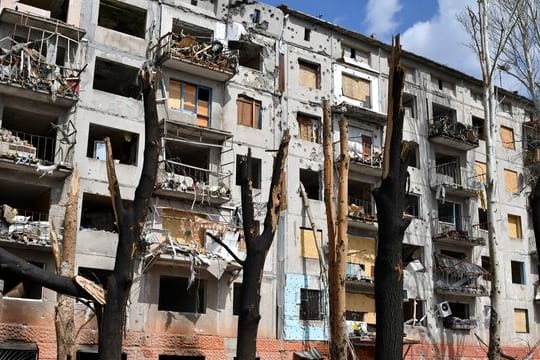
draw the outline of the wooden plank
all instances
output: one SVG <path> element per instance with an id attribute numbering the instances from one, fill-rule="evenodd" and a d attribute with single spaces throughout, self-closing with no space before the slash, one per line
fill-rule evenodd
<path id="1" fill-rule="evenodd" d="M 370 90 L 370 81 L 345 74 L 342 74 L 342 87 L 343 95 L 349 97 L 353 99 L 359 100 L 364 102 L 365 106 L 369 106 Z"/>
<path id="2" fill-rule="evenodd" d="M 181 108 L 181 83 L 182 82 L 171 79 L 169 82 L 169 96 L 168 103 L 170 108 L 179 109 Z"/>
<path id="3" fill-rule="evenodd" d="M 503 147 L 510 149 L 515 149 L 515 145 L 514 132 L 512 128 L 501 126 L 501 140 Z"/>
<path id="4" fill-rule="evenodd" d="M 504 169 L 505 186 L 505 190 L 508 192 L 512 193 L 516 193 L 519 191 L 518 186 L 518 173 L 515 171 L 507 169 Z"/>
<path id="5" fill-rule="evenodd" d="M 299 62 L 299 85 L 315 89 L 318 88 L 318 71 L 319 73 L 318 66 L 302 62 Z"/>
<path id="6" fill-rule="evenodd" d="M 300 255 L 305 258 L 319 259 L 315 238 L 313 232 L 311 228 L 300 228 Z M 319 230 L 317 236 L 317 240 L 320 244 L 322 240 L 322 232 L 323 231 Z"/>

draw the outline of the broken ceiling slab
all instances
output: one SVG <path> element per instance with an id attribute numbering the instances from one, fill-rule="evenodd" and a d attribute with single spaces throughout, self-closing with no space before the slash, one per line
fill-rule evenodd
<path id="1" fill-rule="evenodd" d="M 340 104 L 332 106 L 332 114 L 343 114 L 347 117 L 355 120 L 370 122 L 382 126 L 386 125 L 387 119 L 387 115 L 382 113 L 377 112 L 370 109 L 352 105 L 344 102 Z"/>

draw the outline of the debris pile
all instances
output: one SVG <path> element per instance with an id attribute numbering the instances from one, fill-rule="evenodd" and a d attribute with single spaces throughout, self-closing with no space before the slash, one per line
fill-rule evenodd
<path id="1" fill-rule="evenodd" d="M 472 126 L 469 126 L 458 122 L 453 119 L 448 115 L 446 115 L 433 119 L 429 127 L 429 136 L 443 136 L 456 139 L 457 140 L 475 145 L 478 145 L 479 141 L 478 129 Z"/>
<path id="2" fill-rule="evenodd" d="M 465 294 L 471 296 L 488 296 L 489 292 L 487 288 L 479 282 L 479 278 L 487 276 L 489 273 L 481 267 L 477 265 L 464 260 L 441 254 L 435 254 L 437 266 L 436 273 L 438 278 L 435 282 L 436 292 L 447 294 Z"/>
<path id="3" fill-rule="evenodd" d="M 46 246 L 50 246 L 50 226 L 48 221 L 33 221 L 31 216 L 19 215 L 19 211 L 5 204 L 0 206 L 0 239 L 20 243 L 27 245 Z"/>
<path id="4" fill-rule="evenodd" d="M 44 91 L 49 93 L 54 100 L 57 96 L 77 98 L 79 93 L 80 71 L 59 66 L 55 64 L 46 63 L 46 58 L 35 48 L 36 42 L 19 43 L 13 40 L 10 40 L 14 45 L 9 48 L 4 48 L 0 47 L 0 81 L 13 85 L 38 91 Z"/>

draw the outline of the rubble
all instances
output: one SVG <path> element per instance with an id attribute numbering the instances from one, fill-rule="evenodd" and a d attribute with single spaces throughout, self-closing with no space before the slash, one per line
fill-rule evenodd
<path id="1" fill-rule="evenodd" d="M 30 216 L 19 215 L 17 210 L 5 204 L 0 206 L 0 240 L 10 241 L 26 245 L 41 246 L 50 246 L 50 225 L 48 221 L 32 221 Z"/>
<path id="2" fill-rule="evenodd" d="M 458 294 L 472 296 L 488 296 L 489 292 L 486 287 L 479 283 L 479 278 L 489 274 L 481 267 L 475 264 L 466 261 L 441 254 L 435 254 L 437 268 L 436 272 L 439 278 L 435 281 L 436 290 L 440 293 L 451 294 Z"/>

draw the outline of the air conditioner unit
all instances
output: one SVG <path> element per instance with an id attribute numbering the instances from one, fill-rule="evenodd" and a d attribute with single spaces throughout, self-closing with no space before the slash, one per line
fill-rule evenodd
<path id="1" fill-rule="evenodd" d="M 439 315 L 439 316 L 444 318 L 449 316 L 452 315 L 451 307 L 450 306 L 448 302 L 449 301 L 445 301 L 440 303 L 437 305 L 437 312 Z"/>

